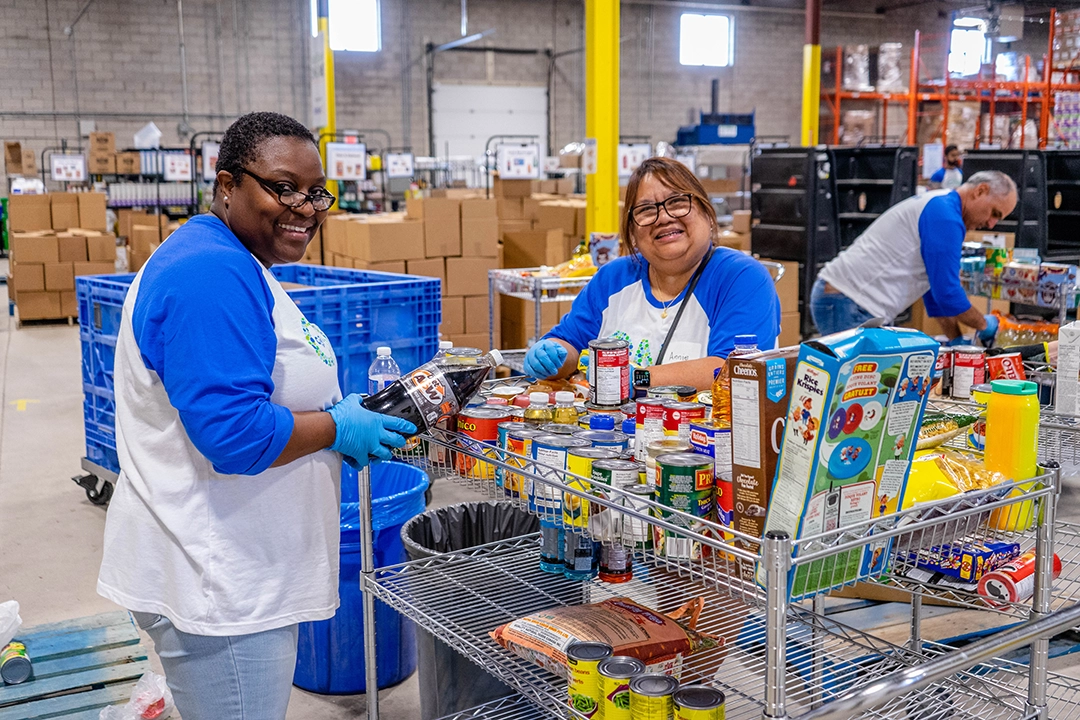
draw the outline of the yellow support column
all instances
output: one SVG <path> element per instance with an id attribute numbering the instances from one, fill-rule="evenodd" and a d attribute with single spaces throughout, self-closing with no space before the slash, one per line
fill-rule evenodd
<path id="1" fill-rule="evenodd" d="M 617 233 L 619 229 L 617 147 L 619 139 L 620 17 L 619 0 L 585 0 L 586 39 L 586 136 L 596 142 L 596 173 L 586 177 L 587 206 L 586 223 L 588 232 Z"/>
<path id="2" fill-rule="evenodd" d="M 330 46 L 329 33 L 329 0 L 317 0 L 317 26 L 323 49 L 323 59 L 325 86 L 326 124 L 319 129 L 320 135 L 324 133 L 331 134 L 336 133 L 336 105 L 334 63 L 333 51 Z M 326 138 L 320 138 L 319 147 L 324 166 L 326 166 Z M 331 194 L 338 196 L 337 181 L 327 181 L 327 189 Z"/>
<path id="3" fill-rule="evenodd" d="M 800 140 L 802 146 L 814 146 L 818 144 L 819 134 L 821 58 L 820 35 L 821 0 L 807 0 L 803 64 L 802 101 L 802 116 Z"/>

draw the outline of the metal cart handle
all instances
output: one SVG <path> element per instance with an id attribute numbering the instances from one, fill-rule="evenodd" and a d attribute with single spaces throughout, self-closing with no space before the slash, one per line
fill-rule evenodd
<path id="1" fill-rule="evenodd" d="M 762 260 L 758 260 L 770 273 L 773 279 L 774 283 L 778 283 L 783 278 L 786 269 L 784 265 L 781 263 L 773 261 Z"/>
<path id="2" fill-rule="evenodd" d="M 816 709 L 791 719 L 796 720 L 847 720 L 858 713 L 871 709 L 913 691 L 919 690 L 985 661 L 989 661 L 1007 651 L 1028 645 L 1040 637 L 1050 637 L 1080 625 L 1080 603 L 1035 620 L 1031 620 L 953 651 L 929 662 L 891 673 L 857 690 L 830 701 Z"/>

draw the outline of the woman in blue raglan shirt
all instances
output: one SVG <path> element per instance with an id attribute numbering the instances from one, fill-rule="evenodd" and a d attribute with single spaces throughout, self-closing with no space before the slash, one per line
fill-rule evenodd
<path id="1" fill-rule="evenodd" d="M 360 467 L 372 456 L 384 459 L 415 429 L 409 422 L 366 411 L 357 395 L 341 398 L 335 354 L 322 331 L 304 317 L 268 269 L 274 264 L 299 261 L 335 199 L 328 191 L 315 139 L 301 123 L 276 113 L 252 113 L 237 120 L 225 133 L 220 146 L 211 212 L 191 219 L 161 244 L 132 283 L 124 305 L 115 358 L 116 434 L 121 471 L 107 517 L 98 592 L 129 610 L 152 638 L 183 720 L 280 720 L 286 715 L 297 650 L 297 623 L 331 618 L 338 605 L 340 468 L 343 456 Z"/>
<path id="2" fill-rule="evenodd" d="M 578 354 L 592 339 L 614 336 L 626 339 L 631 345 L 631 362 L 642 370 L 634 374 L 636 386 L 689 385 L 703 390 L 711 387 L 714 373 L 734 347 L 735 335 L 755 334 L 760 348 L 774 348 L 779 331 L 780 306 L 771 275 L 757 260 L 733 249 L 712 247 L 718 229 L 715 213 L 700 182 L 686 166 L 672 159 L 657 157 L 643 162 L 629 179 L 620 230 L 626 254 L 604 265 L 574 301 L 570 313 L 525 355 L 525 372 L 536 377 L 568 376 L 576 367 Z M 664 342 L 683 302 L 687 304 L 665 349 Z M 698 269 L 701 274 L 688 299 L 688 291 Z"/>

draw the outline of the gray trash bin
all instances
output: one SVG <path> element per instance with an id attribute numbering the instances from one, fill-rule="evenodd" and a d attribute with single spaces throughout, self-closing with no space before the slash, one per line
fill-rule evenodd
<path id="1" fill-rule="evenodd" d="M 427 511 L 409 520 L 401 529 L 401 537 L 410 560 L 426 558 L 436 554 L 458 551 L 539 531 L 539 519 L 507 502 L 488 501 L 463 503 Z M 513 689 L 503 683 L 422 628 L 416 626 L 418 670 L 422 720 L 434 720 L 515 693 Z"/>

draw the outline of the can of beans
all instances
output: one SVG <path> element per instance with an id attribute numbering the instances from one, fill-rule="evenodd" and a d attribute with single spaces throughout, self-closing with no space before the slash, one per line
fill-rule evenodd
<path id="1" fill-rule="evenodd" d="M 519 422 L 511 420 L 507 420 L 498 424 L 497 429 L 497 445 L 500 451 L 496 457 L 500 460 L 507 463 L 507 457 L 505 453 L 507 446 L 508 435 L 511 430 L 520 430 L 532 428 L 523 422 Z M 495 466 L 495 482 L 500 491 L 505 493 L 505 470 L 500 466 Z"/>
<path id="2" fill-rule="evenodd" d="M 22 683 L 29 679 L 32 673 L 32 664 L 26 650 L 26 646 L 22 642 L 12 641 L 0 649 L 0 679 L 5 683 L 11 685 Z"/>
<path id="3" fill-rule="evenodd" d="M 588 430 L 576 429 L 573 434 L 574 437 L 587 440 L 593 447 L 601 447 L 614 449 L 620 451 L 626 450 L 629 442 L 629 437 L 625 434 L 618 431 Z"/>
<path id="4" fill-rule="evenodd" d="M 673 695 L 673 720 L 725 720 L 725 711 L 726 697 L 722 691 L 708 686 L 696 685 L 680 687 Z"/>
<path id="5" fill-rule="evenodd" d="M 656 459 L 658 483 L 656 491 L 656 499 L 659 504 L 702 519 L 712 518 L 715 493 L 712 460 L 699 454 L 683 452 L 659 455 Z M 699 546 L 685 535 L 657 528 L 654 541 L 662 557 L 678 559 L 694 559 L 700 550 Z M 661 510 L 661 518 L 675 517 L 670 513 Z M 685 521 L 679 517 L 680 524 Z"/>
<path id="6" fill-rule="evenodd" d="M 568 672 L 568 687 L 569 703 L 572 709 L 586 718 L 599 717 L 600 700 L 598 666 L 604 660 L 614 655 L 611 646 L 597 642 L 574 642 L 566 648 L 566 657 Z"/>
<path id="7" fill-rule="evenodd" d="M 545 478 L 547 482 L 534 481 L 532 491 L 528 495 L 528 510 L 550 518 L 562 515 L 562 487 L 565 483 L 565 472 L 567 468 L 568 450 L 575 448 L 589 447 L 588 441 L 571 436 L 540 434 L 532 439 L 532 458 L 536 464 L 534 470 L 537 476 Z"/>
<path id="8" fill-rule="evenodd" d="M 664 404 L 664 437 L 676 437 L 685 442 L 689 442 L 690 428 L 691 422 L 705 420 L 705 406 L 691 402 L 671 401 Z"/>
<path id="9" fill-rule="evenodd" d="M 601 709 L 599 716 L 605 720 L 631 720 L 630 709 L 630 680 L 645 673 L 645 665 L 640 659 L 624 656 L 612 656 L 600 662 L 598 668 L 599 688 L 601 699 Z"/>
<path id="10" fill-rule="evenodd" d="M 663 438 L 664 400 L 660 398 L 647 397 L 636 400 L 635 433 L 635 455 L 638 460 L 643 462 L 646 457 L 646 450 L 649 443 Z"/>
<path id="11" fill-rule="evenodd" d="M 939 348 L 935 366 L 934 376 L 939 378 L 939 394 L 944 397 L 950 396 L 952 392 L 952 382 L 954 351 L 953 347 L 943 346 Z"/>
<path id="12" fill-rule="evenodd" d="M 985 352 L 982 348 L 974 346 L 959 346 L 954 349 L 952 379 L 952 397 L 958 399 L 970 399 L 971 386 L 985 383 Z"/>
<path id="13" fill-rule="evenodd" d="M 671 720 L 673 713 L 673 694 L 678 688 L 680 682 L 670 675 L 649 673 L 634 678 L 630 683 L 630 703 L 632 720 Z"/>
<path id="14" fill-rule="evenodd" d="M 598 406 L 619 408 L 630 399 L 630 344 L 625 340 L 613 337 L 596 339 L 589 342 L 590 360 L 587 373 L 590 391 L 590 401 Z"/>
<path id="15" fill-rule="evenodd" d="M 987 382 L 1000 379 L 1021 380 L 1027 380 L 1020 352 L 987 356 L 986 361 Z"/>
<path id="16" fill-rule="evenodd" d="M 591 491 L 591 481 L 579 479 L 586 478 L 591 480 L 594 461 L 618 459 L 618 452 L 606 447 L 572 447 L 567 451 L 566 470 L 572 474 L 565 477 L 567 487 L 586 493 Z M 563 527 L 587 528 L 589 520 L 590 503 L 574 494 L 564 492 L 563 505 Z"/>
<path id="17" fill-rule="evenodd" d="M 656 458 L 660 455 L 671 453 L 692 452 L 693 448 L 688 441 L 683 441 L 676 438 L 666 438 L 651 442 L 646 449 L 646 482 L 654 491 L 658 484 L 658 480 L 656 472 Z"/>
<path id="18" fill-rule="evenodd" d="M 506 408 L 486 405 L 463 409 L 457 416 L 456 425 L 458 436 L 458 445 L 464 452 L 457 453 L 457 470 L 463 477 L 475 479 L 493 479 L 495 475 L 495 467 L 492 463 L 481 460 L 477 455 L 496 459 L 499 434 L 498 425 L 509 420 L 510 414 Z"/>
<path id="19" fill-rule="evenodd" d="M 517 473 L 507 470 L 504 476 L 504 496 L 515 499 L 530 497 L 532 492 L 531 470 L 532 444 L 534 438 L 546 434 L 539 429 L 521 422 L 514 425 L 524 425 L 525 427 L 510 429 L 507 434 L 506 449 L 507 454 L 506 459 L 507 464 L 521 469 L 523 473 Z"/>

